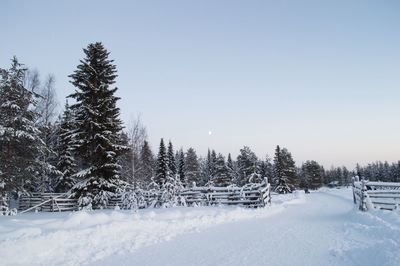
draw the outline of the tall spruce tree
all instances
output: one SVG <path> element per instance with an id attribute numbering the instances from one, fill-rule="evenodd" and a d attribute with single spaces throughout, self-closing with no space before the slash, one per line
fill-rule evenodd
<path id="1" fill-rule="evenodd" d="M 120 135 L 122 128 L 122 123 L 119 118 L 120 110 L 116 105 L 119 98 L 115 96 L 117 89 L 116 87 L 111 87 L 115 82 L 117 76 L 116 71 L 116 67 L 109 58 L 109 53 L 105 48 L 101 42 L 89 44 L 85 50 L 84 48 L 85 58 L 80 63 L 74 73 L 70 76 L 71 82 L 76 88 L 75 92 L 68 97 L 74 98 L 76 102 L 72 107 L 75 114 L 75 137 L 77 148 L 77 153 L 82 161 L 82 171 L 76 175 L 86 181 L 77 186 L 75 193 L 79 198 L 79 202 L 81 206 L 92 205 L 96 207 L 105 207 L 111 197 L 118 191 L 120 180 L 120 166 L 118 162 L 118 158 L 123 152 L 127 150 L 126 146 L 121 145 L 120 139 Z"/>
<path id="2" fill-rule="evenodd" d="M 160 142 L 158 157 L 157 158 L 156 182 L 161 188 L 165 183 L 169 174 L 168 163 L 168 158 L 166 149 L 163 138 Z"/>
<path id="3" fill-rule="evenodd" d="M 217 155 L 214 149 L 211 151 L 210 162 L 209 161 L 210 172 L 211 178 L 214 178 L 216 170 L 217 156 Z"/>
<path id="4" fill-rule="evenodd" d="M 286 193 L 291 192 L 291 191 L 288 185 L 287 186 L 288 180 L 284 170 L 285 169 L 284 160 L 282 155 L 282 151 L 279 145 L 278 144 L 275 150 L 274 165 L 274 180 L 275 190 L 279 193 Z"/>
<path id="5" fill-rule="evenodd" d="M 61 173 L 55 185 L 54 191 L 59 192 L 65 192 L 71 189 L 75 185 L 76 181 L 73 176 L 76 172 L 76 166 L 74 155 L 74 147 L 73 132 L 74 128 L 73 121 L 73 115 L 67 102 L 66 101 L 64 113 L 61 120 L 59 132 L 59 138 L 57 150 L 58 152 L 59 160 L 57 164 L 57 168 Z"/>
<path id="6" fill-rule="evenodd" d="M 184 185 L 186 184 L 185 171 L 185 156 L 183 150 L 184 149 L 180 149 L 179 154 L 178 169 L 177 169 L 180 180 L 182 185 Z"/>
<path id="7" fill-rule="evenodd" d="M 204 160 L 201 159 L 201 170 L 203 177 L 203 183 L 207 183 L 211 181 L 213 178 L 214 167 L 214 163 L 213 159 L 211 155 L 211 151 L 212 150 L 208 149 L 207 156 L 208 157 Z"/>
<path id="8" fill-rule="evenodd" d="M 177 173 L 177 169 L 175 161 L 173 145 L 172 145 L 171 141 L 169 141 L 168 148 L 168 166 L 170 175 L 175 176 Z"/>
<path id="9" fill-rule="evenodd" d="M 291 154 L 286 148 L 282 148 L 284 149 L 281 149 L 281 156 L 283 164 L 283 173 L 286 179 L 286 183 L 289 187 L 291 191 L 294 191 L 299 184 L 299 180 L 298 180 L 296 168 L 295 163 Z"/>
<path id="10" fill-rule="evenodd" d="M 24 81 L 26 70 L 18 61 L 14 56 L 10 69 L 0 69 L 1 76 L 0 83 L 0 169 L 0 212 L 5 210 L 7 206 L 6 202 L 11 193 L 23 193 L 27 194 L 32 189 L 34 181 L 36 177 L 36 173 L 40 171 L 40 162 L 37 158 L 43 145 L 43 141 L 40 137 L 40 132 L 35 123 L 38 115 L 35 111 L 36 98 L 34 92 L 27 89 L 24 85 Z"/>
<path id="11" fill-rule="evenodd" d="M 185 171 L 186 186 L 192 187 L 192 186 L 200 184 L 201 180 L 200 169 L 199 162 L 195 151 L 193 148 L 189 148 L 186 154 L 184 163 Z"/>

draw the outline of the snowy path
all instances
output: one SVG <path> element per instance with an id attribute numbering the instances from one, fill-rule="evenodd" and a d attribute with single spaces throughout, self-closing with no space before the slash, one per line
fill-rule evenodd
<path id="1" fill-rule="evenodd" d="M 237 208 L 178 208 L 163 210 L 144 210 L 136 214 L 126 211 L 81 212 L 69 214 L 30 214 L 13 217 L 0 217 L 0 265 L 75 265 L 82 264 L 105 265 L 294 265 L 400 265 L 400 214 L 392 212 L 361 213 L 354 210 L 350 190 L 329 190 L 305 195 L 276 197 L 273 206 L 263 209 L 253 210 Z"/>
<path id="2" fill-rule="evenodd" d="M 102 262 L 102 266 L 117 263 L 121 265 L 400 265 L 400 237 L 399 227 L 394 228 L 372 215 L 354 212 L 351 194 L 336 193 L 332 191 L 308 194 L 305 204 L 286 204 L 286 210 L 278 215 L 264 218 L 247 220 L 223 225 L 211 228 L 199 234 L 192 234 L 180 236 L 171 241 L 144 248 L 134 254 L 111 258 Z M 400 226 L 399 217 L 394 216 L 397 221 L 397 226 Z M 394 230 L 397 235 L 392 235 Z"/>

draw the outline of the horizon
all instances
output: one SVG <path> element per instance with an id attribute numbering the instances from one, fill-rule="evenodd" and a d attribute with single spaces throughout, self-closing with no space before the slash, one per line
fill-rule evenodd
<path id="1" fill-rule="evenodd" d="M 42 78 L 51 73 L 55 75 L 57 93 L 61 111 L 66 96 L 75 90 L 68 78 L 83 57 L 83 50 L 90 42 L 102 41 L 118 69 L 117 87 L 122 120 L 128 125 L 132 117 L 141 114 L 143 123 L 146 127 L 153 152 L 157 153 L 160 139 L 171 140 L 175 149 L 192 147 L 204 158 L 209 147 L 226 156 L 230 152 L 235 159 L 242 146 L 248 146 L 262 159 L 267 153 L 272 159 L 276 145 L 287 148 L 292 154 L 297 166 L 308 160 L 315 160 L 328 169 L 333 165 L 354 169 L 357 162 L 363 165 L 377 161 L 395 162 L 399 160 L 400 143 L 397 139 L 400 129 L 396 121 L 400 114 L 397 100 L 400 95 L 400 37 L 397 33 L 400 22 L 397 12 L 399 4 L 395 2 L 377 3 L 373 1 L 324 3 L 313 1 L 283 3 L 256 1 L 251 4 L 235 1 L 190 3 L 181 1 L 141 3 L 120 2 L 110 7 L 102 1 L 87 1 L 53 2 L 49 1 L 27 2 L 22 5 L 17 1 L 5 1 L 2 6 L 9 11 L 0 18 L 0 23 L 7 26 L 3 31 L 4 41 L 0 45 L 0 67 L 8 68 L 13 55 L 29 68 L 38 70 Z M 90 7 L 94 10 L 90 13 L 82 13 Z M 14 15 L 18 13 L 20 18 L 15 22 Z"/>

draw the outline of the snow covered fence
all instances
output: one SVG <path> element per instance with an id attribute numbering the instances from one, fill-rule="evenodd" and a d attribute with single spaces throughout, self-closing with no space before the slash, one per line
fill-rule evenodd
<path id="1" fill-rule="evenodd" d="M 180 199 L 181 205 L 198 206 L 221 205 L 238 205 L 248 207 L 263 207 L 271 202 L 271 187 L 266 179 L 260 183 L 253 183 L 240 187 L 229 186 L 227 187 L 214 187 L 210 186 L 204 187 L 195 187 L 183 190 L 177 195 Z M 34 211 L 57 212 L 78 210 L 78 203 L 77 199 L 69 198 L 67 193 L 35 193 L 30 196 L 22 196 L 19 201 L 19 206 L 18 208 L 20 212 Z M 139 195 L 133 191 L 136 194 L 129 200 L 130 193 L 125 193 L 111 198 L 108 203 L 107 208 L 112 209 L 117 207 L 121 209 L 144 208 L 159 206 L 163 206 L 162 202 L 158 202 L 162 199 L 161 191 L 144 191 Z M 136 204 L 127 204 L 127 202 L 133 202 Z"/>
<path id="2" fill-rule="evenodd" d="M 186 203 L 190 204 L 201 205 L 217 205 L 221 204 L 226 205 L 239 205 L 249 207 L 263 207 L 271 202 L 271 195 L 270 184 L 266 181 L 258 184 L 248 184 L 242 187 L 195 187 L 189 190 L 183 191 L 182 194 L 186 199 Z"/>
<path id="3" fill-rule="evenodd" d="M 46 211 L 50 212 L 59 211 L 73 211 L 78 209 L 77 199 L 69 198 L 66 193 L 34 193 L 29 196 L 24 195 L 20 197 L 18 206 L 18 210 L 23 212 L 32 211 Z"/>
<path id="4" fill-rule="evenodd" d="M 383 209 L 390 210 L 399 209 L 400 201 L 400 183 L 386 182 L 372 182 L 365 180 L 359 181 L 357 176 L 353 183 L 353 195 L 354 203 L 359 205 L 359 210 L 365 211 L 373 209 Z"/>

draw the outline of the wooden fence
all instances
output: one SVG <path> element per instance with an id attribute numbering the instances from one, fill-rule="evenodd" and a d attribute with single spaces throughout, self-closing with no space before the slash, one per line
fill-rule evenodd
<path id="1" fill-rule="evenodd" d="M 271 202 L 270 187 L 270 183 L 264 182 L 260 184 L 250 184 L 243 187 L 196 187 L 186 191 L 182 192 L 182 196 L 186 197 L 186 203 L 190 204 L 203 205 L 239 205 L 249 207 L 263 207 Z"/>
<path id="2" fill-rule="evenodd" d="M 356 179 L 353 183 L 353 195 L 354 203 L 358 205 L 360 210 L 365 211 L 372 209 L 381 209 L 390 210 L 399 209 L 400 201 L 400 183 L 386 182 L 372 182 L 364 180 L 360 181 Z"/>
<path id="3" fill-rule="evenodd" d="M 271 202 L 271 191 L 269 183 L 266 181 L 258 184 L 249 184 L 243 187 L 196 187 L 183 190 L 179 195 L 187 206 L 197 205 L 207 206 L 212 205 L 238 205 L 248 207 L 263 207 Z M 67 194 L 59 193 L 35 193 L 30 196 L 22 196 L 19 201 L 19 212 L 38 211 L 54 212 L 59 211 L 73 211 L 78 209 L 77 199 L 68 198 Z M 137 208 L 143 208 L 154 206 L 161 196 L 157 193 L 146 192 L 142 195 L 143 201 Z M 112 209 L 118 205 L 121 209 L 127 208 L 124 204 L 122 195 L 110 198 L 107 208 Z"/>
<path id="4" fill-rule="evenodd" d="M 69 198 L 63 193 L 34 193 L 29 196 L 21 196 L 19 200 L 18 210 L 22 212 L 35 211 L 45 211 L 49 212 L 62 211 L 73 211 L 78 209 L 77 199 Z"/>

